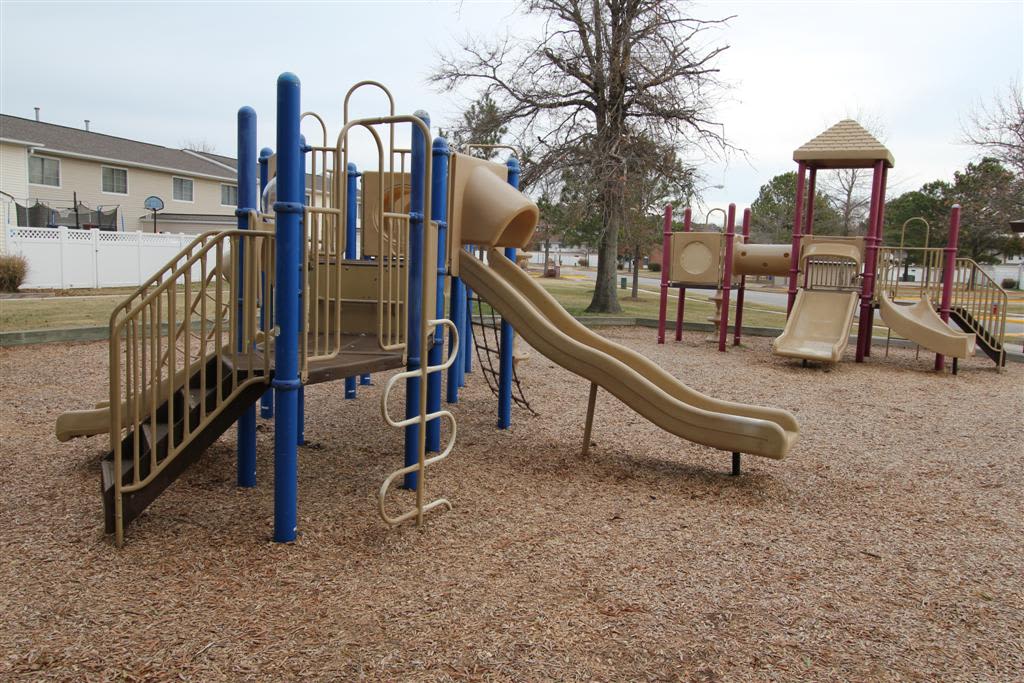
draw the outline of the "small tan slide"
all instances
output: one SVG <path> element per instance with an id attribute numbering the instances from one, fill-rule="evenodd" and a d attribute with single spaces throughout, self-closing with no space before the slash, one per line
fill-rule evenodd
<path id="1" fill-rule="evenodd" d="M 826 362 L 839 362 L 848 343 L 852 321 L 857 307 L 858 293 L 854 291 L 820 291 L 800 289 L 782 335 L 772 342 L 773 353 L 780 356 Z"/>
<path id="2" fill-rule="evenodd" d="M 55 432 L 58 440 L 64 442 L 76 437 L 109 434 L 111 427 L 111 415 L 108 407 L 98 407 L 94 409 L 71 411 L 61 414 L 57 419 Z"/>
<path id="3" fill-rule="evenodd" d="M 961 358 L 973 356 L 975 350 L 976 338 L 975 334 L 956 331 L 952 329 L 943 321 L 930 302 L 923 298 L 912 304 L 906 305 L 898 304 L 891 299 L 888 292 L 883 292 L 879 304 L 882 319 L 891 330 L 900 336 L 916 343 L 932 352 L 950 357 Z"/>
<path id="4" fill-rule="evenodd" d="M 469 286 L 498 311 L 537 351 L 566 369 L 604 388 L 632 409 L 664 430 L 693 442 L 728 451 L 753 454 L 776 459 L 783 459 L 797 439 L 799 429 L 795 417 L 785 410 L 752 406 L 714 399 L 690 388 L 639 353 L 601 337 L 578 322 L 532 278 L 496 249 L 488 251 L 488 266 L 464 250 L 459 252 L 461 276 Z"/>

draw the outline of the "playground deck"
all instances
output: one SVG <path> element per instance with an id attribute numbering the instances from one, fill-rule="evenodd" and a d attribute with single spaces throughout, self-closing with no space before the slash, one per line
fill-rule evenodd
<path id="1" fill-rule="evenodd" d="M 432 515 L 424 527 L 385 528 L 375 513 L 374 490 L 401 461 L 402 434 L 380 420 L 381 374 L 352 401 L 344 401 L 340 382 L 307 386 L 307 446 L 300 450 L 300 538 L 295 545 L 271 544 L 273 433 L 268 424 L 258 430 L 258 488 L 237 489 L 233 429 L 134 523 L 126 547 L 117 550 L 103 532 L 95 479 L 106 438 L 79 439 L 57 449 L 53 421 L 63 409 L 105 398 L 107 344 L 45 345 L 0 350 L 0 516 L 2 608 L 0 679 L 15 680 L 114 678 L 412 680 L 1013 680 L 1024 667 L 1020 606 L 1024 600 L 1024 540 L 1019 519 L 1024 500 L 1019 418 L 1024 410 L 1024 367 L 1014 364 L 997 374 L 986 357 L 964 360 L 957 377 L 934 375 L 929 354 L 875 348 L 868 363 L 806 369 L 770 354 L 766 338 L 722 355 L 691 332 L 683 343 L 657 346 L 649 329 L 608 329 L 601 333 L 642 352 L 697 389 L 725 399 L 789 408 L 802 423 L 801 441 L 785 461 L 747 458 L 741 478 L 728 477 L 728 455 L 670 437 L 603 393 L 599 396 L 591 454 L 579 457 L 588 385 L 534 353 L 519 369 L 537 418 L 515 410 L 511 433 L 495 431 L 494 401 L 477 370 L 458 405 L 459 437 L 453 457 L 430 474 L 429 492 L 451 498 L 455 510 Z"/>

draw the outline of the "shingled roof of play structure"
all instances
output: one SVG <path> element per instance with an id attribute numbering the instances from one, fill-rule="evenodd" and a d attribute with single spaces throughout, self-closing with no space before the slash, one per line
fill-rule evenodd
<path id="1" fill-rule="evenodd" d="M 894 164 L 894 157 L 889 150 L 855 120 L 847 119 L 836 124 L 794 151 L 793 160 L 806 163 L 809 167 L 820 168 L 871 168 L 879 159 L 891 168 Z"/>

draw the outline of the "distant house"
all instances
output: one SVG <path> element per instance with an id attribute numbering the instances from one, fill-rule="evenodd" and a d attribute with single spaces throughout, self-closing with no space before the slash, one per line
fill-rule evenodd
<path id="1" fill-rule="evenodd" d="M 116 220 L 112 221 L 117 230 L 153 231 L 152 213 L 145 209 L 144 200 L 151 195 L 161 197 L 165 208 L 157 216 L 156 231 L 193 233 L 232 227 L 237 194 L 234 158 L 167 147 L 9 115 L 0 115 L 0 206 L 5 224 L 16 225 L 17 206 L 30 207 L 38 203 L 65 211 L 64 223 L 76 195 L 79 202 L 94 210 L 101 209 L 105 215 L 116 209 Z"/>

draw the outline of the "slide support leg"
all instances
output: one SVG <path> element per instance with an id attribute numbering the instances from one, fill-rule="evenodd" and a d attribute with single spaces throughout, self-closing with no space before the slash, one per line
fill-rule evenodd
<path id="1" fill-rule="evenodd" d="M 732 452 L 732 465 L 731 476 L 739 476 L 741 473 L 741 453 L 737 452 Z"/>
<path id="2" fill-rule="evenodd" d="M 595 410 L 598 385 L 594 383 L 591 383 L 589 394 L 584 434 L 583 442 L 582 455 L 584 456 L 588 455 L 591 442 L 591 438 L 594 414 Z"/>

